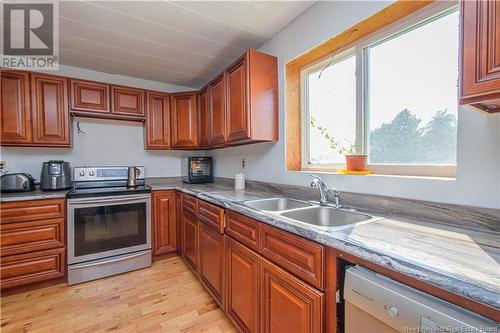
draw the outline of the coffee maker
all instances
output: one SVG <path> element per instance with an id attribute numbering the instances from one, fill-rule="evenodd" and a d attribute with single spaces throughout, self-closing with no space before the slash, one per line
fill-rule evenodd
<path id="1" fill-rule="evenodd" d="M 52 160 L 47 162 L 43 162 L 42 167 L 40 179 L 40 189 L 45 190 L 60 190 L 67 189 L 71 188 L 71 179 L 70 166 L 69 162 L 67 162 L 60 160 Z"/>

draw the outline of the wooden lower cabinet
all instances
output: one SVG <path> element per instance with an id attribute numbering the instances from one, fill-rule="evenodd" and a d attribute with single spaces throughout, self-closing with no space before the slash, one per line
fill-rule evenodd
<path id="1" fill-rule="evenodd" d="M 199 276 L 201 281 L 209 291 L 221 307 L 224 308 L 224 288 L 225 284 L 224 273 L 224 235 L 217 232 L 212 227 L 200 222 L 198 228 L 199 260 Z"/>
<path id="2" fill-rule="evenodd" d="M 181 254 L 183 258 L 190 268 L 197 274 L 198 264 L 198 223 L 195 215 L 193 215 L 184 210 L 183 209 L 181 220 L 182 235 L 181 246 Z"/>
<path id="3" fill-rule="evenodd" d="M 14 223 L 2 223 L 0 226 L 0 256 L 7 256 L 61 247 L 65 247 L 65 238 L 66 238 L 64 217 L 57 219 L 51 219 L 35 221 L 30 221 Z"/>
<path id="4" fill-rule="evenodd" d="M 18 287 L 65 277 L 66 273 L 66 203 L 65 199 L 44 199 L 37 200 L 6 202 L 0 203 L 0 284 L 1 290 Z"/>
<path id="5" fill-rule="evenodd" d="M 316 333 L 323 332 L 324 326 L 324 294 L 298 279 L 267 260 L 261 259 L 259 263 L 260 303 L 260 315 L 261 333 L 268 333 L 291 332 L 298 333 Z"/>
<path id="6" fill-rule="evenodd" d="M 152 195 L 153 207 L 152 215 L 153 227 L 153 255 L 156 256 L 176 251 L 176 200 L 175 191 L 171 190 L 166 191 L 153 191 Z"/>
<path id="7" fill-rule="evenodd" d="M 254 252 L 231 238 L 226 236 L 226 282 L 227 286 L 226 299 L 226 310 L 228 315 L 239 329 L 241 331 L 246 333 L 255 332 L 259 332 L 259 269 L 258 271 L 259 256 Z"/>
<path id="8" fill-rule="evenodd" d="M 0 268 L 1 282 L 1 288 L 3 289 L 21 286 L 37 282 L 64 277 L 66 272 L 66 267 L 65 248 L 58 248 L 49 250 L 27 253 L 3 257 Z"/>

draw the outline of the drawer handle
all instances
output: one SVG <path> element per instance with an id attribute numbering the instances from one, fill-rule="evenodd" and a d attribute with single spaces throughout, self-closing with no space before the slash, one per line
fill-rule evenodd
<path id="1" fill-rule="evenodd" d="M 139 253 L 137 254 L 136 254 L 124 257 L 102 261 L 91 263 L 76 265 L 70 266 L 69 269 L 77 269 L 95 266 L 99 266 L 99 265 L 122 261 L 126 260 L 145 255 L 149 254 L 147 253 Z"/>

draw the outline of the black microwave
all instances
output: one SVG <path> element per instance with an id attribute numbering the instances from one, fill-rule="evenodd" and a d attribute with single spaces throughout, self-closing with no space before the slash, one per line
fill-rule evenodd
<path id="1" fill-rule="evenodd" d="M 188 183 L 211 183 L 214 181 L 213 168 L 213 161 L 212 157 L 186 157 L 181 160 L 182 181 Z"/>

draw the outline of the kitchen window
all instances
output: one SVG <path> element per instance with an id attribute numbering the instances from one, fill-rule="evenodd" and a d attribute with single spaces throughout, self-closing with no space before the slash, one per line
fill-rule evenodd
<path id="1" fill-rule="evenodd" d="M 416 13 L 398 24 L 383 29 L 351 46 L 348 50 L 341 49 L 332 55 L 300 70 L 302 147 L 301 152 L 302 170 L 334 171 L 344 167 L 345 159 L 331 147 L 346 147 L 355 143 L 361 153 L 368 155 L 369 168 L 377 173 L 400 175 L 455 177 L 457 143 L 459 11 L 457 6 L 446 3 Z"/>

